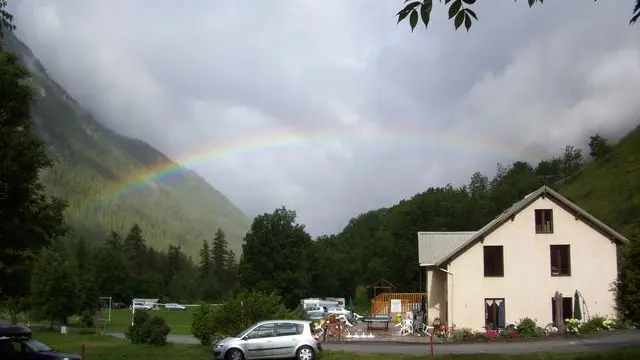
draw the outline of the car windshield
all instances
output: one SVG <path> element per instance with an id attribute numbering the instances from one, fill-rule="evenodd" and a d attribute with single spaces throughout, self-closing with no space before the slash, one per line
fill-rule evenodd
<path id="1" fill-rule="evenodd" d="M 238 338 L 240 338 L 244 336 L 251 330 L 255 327 L 256 324 L 254 324 L 249 327 L 241 332 L 233 336 L 233 337 Z"/>
<path id="2" fill-rule="evenodd" d="M 26 341 L 25 340 L 25 344 L 32 350 L 37 353 L 40 352 L 48 351 L 52 351 L 53 349 L 49 346 L 37 340 L 31 339 Z"/>

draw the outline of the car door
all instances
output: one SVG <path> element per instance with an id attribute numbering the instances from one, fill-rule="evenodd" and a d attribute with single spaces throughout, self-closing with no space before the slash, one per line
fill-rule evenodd
<path id="1" fill-rule="evenodd" d="M 245 346 L 247 359 L 255 359 L 266 358 L 276 356 L 275 343 L 274 344 L 275 332 L 275 323 L 264 324 L 257 327 L 247 334 Z"/>
<path id="2" fill-rule="evenodd" d="M 294 357 L 297 343 L 298 344 L 300 335 L 302 332 L 302 325 L 288 322 L 277 323 L 276 332 L 276 336 L 274 339 L 274 350 L 277 356 L 290 357 Z"/>

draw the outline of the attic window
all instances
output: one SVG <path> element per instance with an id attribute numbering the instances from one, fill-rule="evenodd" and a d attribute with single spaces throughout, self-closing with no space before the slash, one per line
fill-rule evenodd
<path id="1" fill-rule="evenodd" d="M 553 214 L 551 209 L 535 209 L 535 226 L 537 234 L 549 234 L 553 233 Z"/>

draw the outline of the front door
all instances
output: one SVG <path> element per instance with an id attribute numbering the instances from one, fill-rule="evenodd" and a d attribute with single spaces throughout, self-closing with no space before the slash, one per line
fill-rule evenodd
<path id="1" fill-rule="evenodd" d="M 257 359 L 269 357 L 276 355 L 275 345 L 274 341 L 275 335 L 275 324 L 266 324 L 259 326 L 247 334 L 247 339 L 245 345 L 246 353 L 248 359 Z"/>
<path id="2" fill-rule="evenodd" d="M 556 299 L 552 297 L 552 322 L 556 327 L 560 327 L 561 324 L 564 324 L 565 320 L 573 318 L 573 297 L 562 297 L 561 303 L 561 307 L 560 312 L 562 319 L 557 319 L 557 310 Z"/>

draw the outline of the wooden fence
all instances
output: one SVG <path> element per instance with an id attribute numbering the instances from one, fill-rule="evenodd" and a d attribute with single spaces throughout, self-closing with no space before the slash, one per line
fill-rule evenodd
<path id="1" fill-rule="evenodd" d="M 371 301 L 371 315 L 395 315 L 390 313 L 391 300 L 396 299 L 401 300 L 401 314 L 416 309 L 420 309 L 422 298 L 426 294 L 422 293 L 383 293 L 378 295 L 373 299 Z"/>

